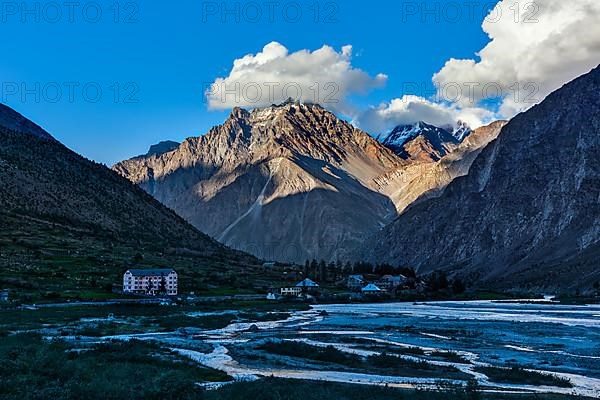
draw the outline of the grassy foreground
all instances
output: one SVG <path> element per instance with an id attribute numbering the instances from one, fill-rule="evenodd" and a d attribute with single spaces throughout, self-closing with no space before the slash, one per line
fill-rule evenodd
<path id="1" fill-rule="evenodd" d="M 51 399 L 56 400 L 79 399 L 91 400 L 144 399 L 171 399 L 236 400 L 243 399 L 266 400 L 320 400 L 324 399 L 357 400 L 377 399 L 384 400 L 515 400 L 525 399 L 550 400 L 570 400 L 576 397 L 548 395 L 527 396 L 488 394 L 482 394 L 474 383 L 466 387 L 441 387 L 439 391 L 412 391 L 381 387 L 276 379 L 264 379 L 254 382 L 242 382 L 229 384 L 216 391 L 206 391 L 197 383 L 208 382 L 225 382 L 231 379 L 222 372 L 203 367 L 152 343 L 133 341 L 126 343 L 119 342 L 79 348 L 62 341 L 49 342 L 30 334 L 0 337 L 0 400 L 16 400 Z"/>
<path id="2" fill-rule="evenodd" d="M 258 349 L 275 354 L 312 360 L 328 364 L 332 363 L 352 369 L 356 369 L 384 375 L 415 377 L 434 377 L 450 379 L 468 379 L 469 375 L 463 373 L 454 367 L 440 366 L 421 361 L 414 361 L 383 353 L 379 355 L 373 355 L 365 358 L 358 355 L 344 352 L 331 346 L 321 347 L 299 342 L 288 341 L 276 342 L 271 341 L 260 345 Z"/>
<path id="3" fill-rule="evenodd" d="M 169 351 L 149 343 L 134 341 L 126 343 L 110 343 L 88 348 L 76 349 L 64 342 L 47 342 L 36 336 L 28 335 L 19 335 L 0 338 L 0 399 L 51 399 L 55 400 L 70 399 L 196 399 L 202 393 L 196 383 L 201 382 L 226 381 L 230 379 L 222 372 L 202 367 Z"/>
<path id="4" fill-rule="evenodd" d="M 217 391 L 204 393 L 202 399 L 213 400 L 237 400 L 244 399 L 267 400 L 327 400 L 331 399 L 342 400 L 477 400 L 580 400 L 583 398 L 554 395 L 522 395 L 488 394 L 481 393 L 475 385 L 470 385 L 466 388 L 450 387 L 442 388 L 438 391 L 420 391 L 397 389 L 383 387 L 323 382 L 303 381 L 270 378 L 248 383 L 235 383 L 226 386 Z"/>

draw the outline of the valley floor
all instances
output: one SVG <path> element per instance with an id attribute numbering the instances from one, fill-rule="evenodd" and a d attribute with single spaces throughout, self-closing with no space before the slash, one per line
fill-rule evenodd
<path id="1" fill-rule="evenodd" d="M 12 310 L 0 310 L 0 333 L 4 336 L 0 350 L 3 365 L 18 365 L 13 368 L 0 368 L 0 378 L 7 383 L 0 391 L 1 398 L 41 398 L 37 394 L 51 391 L 52 382 L 62 385 L 66 377 L 51 377 L 55 370 L 75 369 L 79 382 L 71 382 L 73 392 L 98 387 L 98 395 L 111 388 L 103 398 L 130 398 L 164 396 L 173 385 L 158 386 L 149 381 L 133 394 L 125 389 L 129 379 L 124 371 L 142 369 L 161 376 L 170 370 L 172 374 L 161 379 L 178 381 L 180 394 L 169 393 L 170 398 L 249 398 L 244 393 L 264 393 L 256 399 L 314 399 L 327 397 L 345 399 L 379 398 L 436 399 L 440 392 L 453 394 L 451 398 L 530 398 L 559 399 L 574 396 L 598 398 L 600 391 L 600 306 L 546 304 L 534 302 L 469 301 L 460 302 L 320 305 L 307 309 L 301 304 L 250 302 L 201 307 L 184 306 L 114 305 Z M 93 360 L 106 364 L 115 363 L 117 367 L 92 378 L 83 373 Z M 62 366 L 54 365 L 48 354 L 68 355 Z M 98 385 L 98 378 L 112 382 L 106 386 Z"/>

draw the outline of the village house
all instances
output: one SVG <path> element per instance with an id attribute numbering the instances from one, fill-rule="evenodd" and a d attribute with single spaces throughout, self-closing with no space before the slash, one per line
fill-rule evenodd
<path id="1" fill-rule="evenodd" d="M 165 294 L 171 296 L 176 296 L 178 293 L 178 276 L 176 271 L 172 269 L 131 269 L 126 271 L 123 277 L 123 292 L 131 294 L 156 296 L 155 295 Z"/>
<path id="2" fill-rule="evenodd" d="M 307 278 L 302 281 L 295 286 L 300 288 L 305 292 L 313 292 L 317 290 L 318 290 L 319 286 L 319 284 L 318 284 L 309 278 Z"/>
<path id="3" fill-rule="evenodd" d="M 284 287 L 280 289 L 281 296 L 287 296 L 298 297 L 305 293 L 313 293 L 317 291 L 319 287 L 317 283 L 308 278 L 307 278 L 292 287 Z"/>
<path id="4" fill-rule="evenodd" d="M 361 292 L 365 295 L 375 295 L 382 294 L 383 292 L 383 290 L 376 285 L 372 283 L 361 289 Z"/>
<path id="5" fill-rule="evenodd" d="M 375 285 L 384 291 L 389 292 L 394 292 L 398 287 L 402 286 L 407 282 L 407 278 L 402 275 L 395 276 L 389 275 L 385 275 L 375 282 Z"/>
<path id="6" fill-rule="evenodd" d="M 363 276 L 364 275 L 351 275 L 348 277 L 347 284 L 347 288 L 352 291 L 358 292 L 364 287 L 366 282 Z"/>
<path id="7" fill-rule="evenodd" d="M 282 296 L 289 297 L 299 297 L 302 293 L 302 288 L 300 287 L 295 286 L 291 287 L 283 287 L 280 289 L 280 293 Z"/>

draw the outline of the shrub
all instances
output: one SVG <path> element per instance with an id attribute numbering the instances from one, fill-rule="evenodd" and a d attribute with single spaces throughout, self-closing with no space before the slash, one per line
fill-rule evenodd
<path id="1" fill-rule="evenodd" d="M 475 368 L 476 371 L 485 374 L 492 381 L 502 383 L 554 386 L 561 387 L 571 387 L 573 386 L 570 380 L 556 376 L 551 374 L 534 371 L 529 371 L 517 366 L 510 367 L 512 368 L 492 367 L 479 367 Z"/>

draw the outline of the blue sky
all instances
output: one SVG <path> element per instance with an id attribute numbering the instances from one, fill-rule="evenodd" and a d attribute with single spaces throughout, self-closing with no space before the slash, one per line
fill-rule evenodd
<path id="1" fill-rule="evenodd" d="M 120 3 L 117 16 L 113 2 L 99 2 L 102 12 L 100 22 L 94 23 L 96 8 L 75 8 L 72 22 L 65 7 L 60 18 L 53 9 L 35 10 L 35 2 L 25 2 L 32 12 L 24 16 L 21 3 L 16 3 L 19 9 L 4 9 L 0 20 L 2 101 L 41 125 L 69 147 L 89 158 L 108 164 L 145 152 L 151 144 L 168 139 L 180 141 L 186 137 L 203 134 L 212 126 L 221 123 L 227 115 L 227 111 L 209 111 L 203 97 L 203 88 L 218 77 L 228 76 L 234 59 L 259 52 L 268 42 L 277 41 L 293 52 L 303 49 L 315 50 L 326 44 L 339 51 L 345 45 L 353 45 L 352 65 L 373 76 L 379 73 L 388 75 L 387 85 L 362 96 L 352 96 L 355 105 L 366 107 L 403 95 L 403 82 L 419 82 L 432 88 L 431 77 L 451 58 L 472 58 L 489 40 L 481 28 L 484 6 L 476 10 L 474 19 L 465 15 L 456 22 L 433 16 L 410 15 L 403 19 L 402 3 L 388 1 L 298 2 L 288 8 L 288 19 L 284 16 L 282 0 L 270 21 L 263 1 L 254 2 L 262 8 L 263 16 L 255 23 L 249 7 L 237 23 L 233 14 L 221 15 L 222 2 L 205 2 L 197 1 Z M 418 6 L 439 7 L 440 1 L 415 2 Z M 297 22 L 293 22 L 296 4 L 300 4 L 303 13 Z M 248 2 L 227 2 L 227 8 L 244 7 Z M 316 23 L 313 7 L 318 3 L 322 11 Z M 97 87 L 102 88 L 102 96 L 94 102 Z M 334 19 L 328 23 L 324 22 L 325 14 L 332 14 Z M 73 99 L 69 99 L 69 85 L 73 85 Z M 58 99 L 57 86 L 62 89 Z M 125 101 L 127 95 L 133 102 Z"/>

